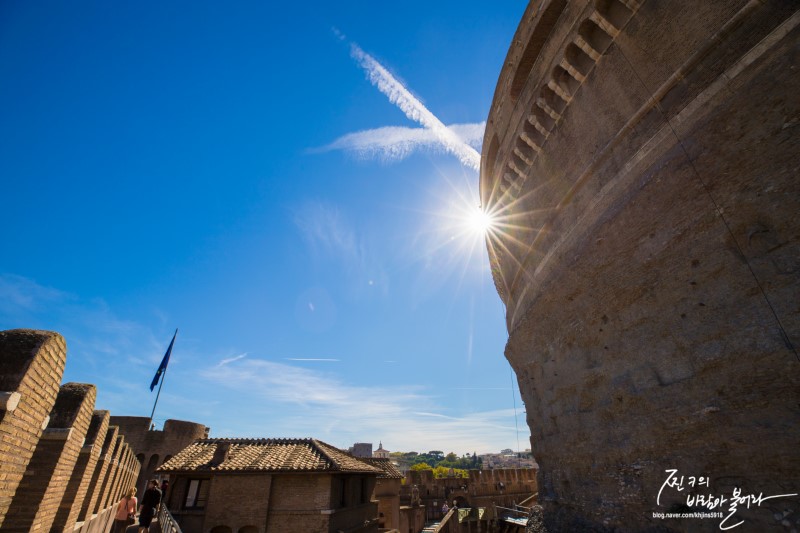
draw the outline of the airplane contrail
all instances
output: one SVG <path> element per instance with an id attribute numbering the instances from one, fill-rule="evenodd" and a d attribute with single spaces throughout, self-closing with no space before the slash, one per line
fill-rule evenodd
<path id="1" fill-rule="evenodd" d="M 417 122 L 431 131 L 446 150 L 457 157 L 463 165 L 478 171 L 480 162 L 480 154 L 446 126 L 417 99 L 413 94 L 376 60 L 372 56 L 365 52 L 356 43 L 351 43 L 351 55 L 366 72 L 371 83 L 381 92 L 388 97 L 390 101 L 403 111 L 408 118 Z"/>
<path id="2" fill-rule="evenodd" d="M 325 146 L 309 150 L 309 152 L 324 152 L 332 150 L 342 150 L 353 153 L 360 157 L 366 158 L 375 156 L 386 161 L 395 161 L 403 159 L 415 151 L 426 150 L 433 152 L 443 152 L 445 148 L 431 129 L 422 127 L 385 126 L 346 134 Z M 485 129 L 485 122 L 471 124 L 453 124 L 446 127 L 452 131 L 465 143 L 472 147 L 481 146 Z"/>

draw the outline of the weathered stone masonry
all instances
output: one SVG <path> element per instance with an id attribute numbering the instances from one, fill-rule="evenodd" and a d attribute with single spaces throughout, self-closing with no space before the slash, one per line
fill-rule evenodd
<path id="1" fill-rule="evenodd" d="M 730 494 L 734 487 L 759 494 L 800 492 L 800 364 L 797 353 L 800 342 L 800 178 L 800 69 L 797 64 L 800 20 L 797 2 L 772 0 L 645 1 L 641 0 L 549 1 L 531 2 L 515 35 L 499 79 L 486 129 L 481 167 L 481 203 L 501 222 L 487 240 L 495 284 L 506 306 L 509 338 L 505 353 L 517 373 L 540 473 L 540 494 L 549 531 L 716 528 L 716 522 L 655 522 L 651 512 L 685 504 L 683 496 L 672 490 L 656 508 L 655 497 L 670 467 L 688 475 L 712 477 L 711 494 Z M 756 507 L 736 512 L 752 531 L 776 527 L 776 512 Z M 800 511 L 797 499 L 783 499 L 778 513 Z"/>

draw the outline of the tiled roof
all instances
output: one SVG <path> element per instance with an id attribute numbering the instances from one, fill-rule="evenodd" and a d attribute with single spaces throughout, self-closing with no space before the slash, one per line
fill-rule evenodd
<path id="1" fill-rule="evenodd" d="M 317 439 L 304 438 L 302 439 L 201 439 L 188 446 L 157 469 L 157 472 L 195 472 L 199 471 L 218 472 L 333 472 L 376 473 L 380 475 L 384 471 Z"/>
<path id="2" fill-rule="evenodd" d="M 386 458 L 362 458 L 361 460 L 369 464 L 382 470 L 382 474 L 378 474 L 378 478 L 390 478 L 401 479 L 405 477 L 391 462 L 391 460 Z"/>

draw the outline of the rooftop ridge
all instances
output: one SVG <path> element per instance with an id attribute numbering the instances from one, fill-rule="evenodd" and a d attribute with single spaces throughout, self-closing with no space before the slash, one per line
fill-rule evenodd
<path id="1" fill-rule="evenodd" d="M 318 452 L 325 458 L 331 467 L 331 470 L 338 471 L 342 471 L 341 467 L 338 462 L 334 459 L 322 445 L 329 446 L 328 444 L 313 438 L 310 440 L 313 445 Z"/>
<path id="2" fill-rule="evenodd" d="M 192 444 L 176 455 L 158 469 L 163 472 L 172 471 L 250 471 L 301 472 L 382 473 L 381 469 L 357 458 L 323 441 L 312 438 L 204 438 L 195 440 Z M 230 453 L 220 464 L 213 464 L 213 455 L 220 446 L 230 447 Z"/>
<path id="3" fill-rule="evenodd" d="M 198 439 L 193 442 L 196 444 L 216 444 L 220 443 L 243 444 L 292 444 L 309 443 L 315 439 L 307 437 L 266 438 L 253 438 L 221 437 L 216 438 L 206 438 Z"/>

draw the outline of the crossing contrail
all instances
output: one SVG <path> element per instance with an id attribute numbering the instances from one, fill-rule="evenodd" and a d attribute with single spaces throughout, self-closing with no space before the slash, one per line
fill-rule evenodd
<path id="1" fill-rule="evenodd" d="M 366 72 L 371 83 L 405 114 L 409 119 L 413 120 L 432 132 L 444 149 L 457 157 L 464 166 L 479 171 L 480 155 L 476 150 L 462 140 L 459 136 L 449 129 L 432 113 L 401 83 L 373 57 L 364 51 L 356 43 L 350 43 L 351 55 Z"/>
<path id="2" fill-rule="evenodd" d="M 328 145 L 308 151 L 313 152 L 324 152 L 332 150 L 343 150 L 364 158 L 376 157 L 387 162 L 402 160 L 416 151 L 443 152 L 445 148 L 431 129 L 420 127 L 386 126 L 345 134 Z M 486 122 L 465 124 L 453 124 L 446 127 L 452 131 L 466 144 L 476 148 L 482 143 Z"/>

